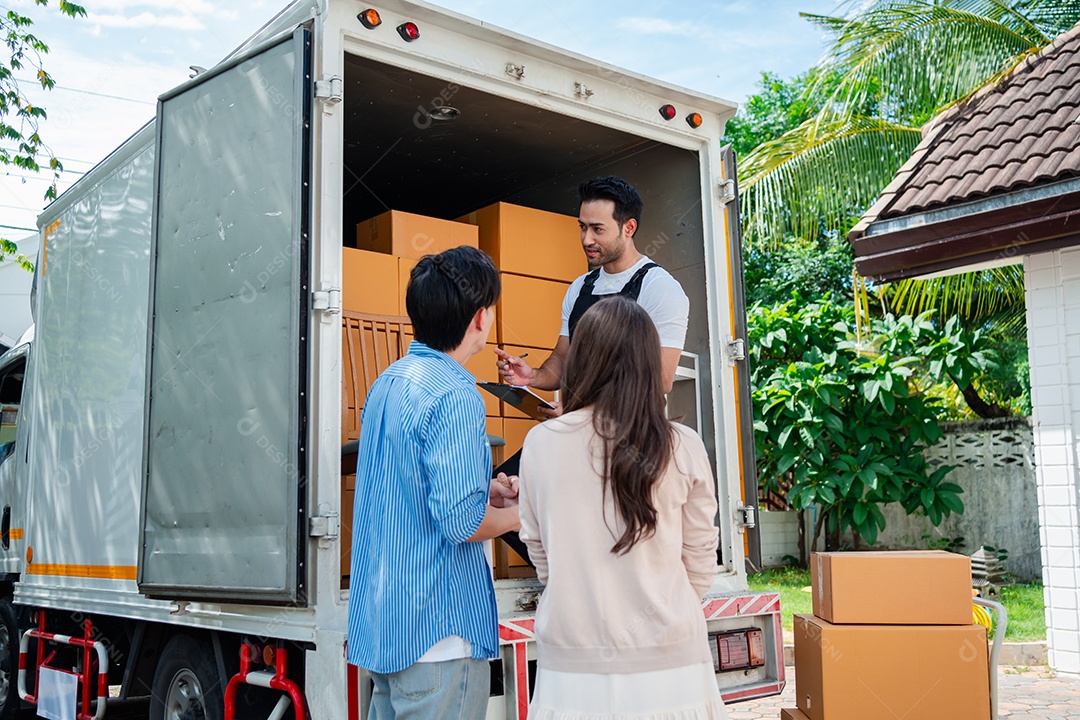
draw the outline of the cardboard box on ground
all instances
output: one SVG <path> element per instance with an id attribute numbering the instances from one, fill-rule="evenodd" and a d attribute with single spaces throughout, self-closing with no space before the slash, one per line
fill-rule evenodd
<path id="1" fill-rule="evenodd" d="M 808 615 L 796 615 L 794 623 L 797 707 L 812 720 L 895 720 L 898 716 L 910 720 L 986 720 L 990 714 L 986 628 L 976 625 L 839 625 Z"/>
<path id="2" fill-rule="evenodd" d="M 990 717 L 987 629 L 972 623 L 970 562 L 966 556 L 940 552 L 852 552 L 848 553 L 815 553 L 811 558 L 814 615 L 795 615 L 795 673 L 797 710 L 781 710 L 781 718 L 817 720 L 973 720 Z"/>
<path id="3" fill-rule="evenodd" d="M 811 558 L 812 598 L 814 616 L 839 624 L 889 624 L 966 625 L 972 622 L 971 595 L 971 565 L 968 556 L 940 551 L 906 551 L 872 552 L 815 553 Z"/>

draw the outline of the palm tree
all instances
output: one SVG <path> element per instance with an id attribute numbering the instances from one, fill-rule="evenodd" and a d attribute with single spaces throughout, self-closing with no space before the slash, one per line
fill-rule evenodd
<path id="1" fill-rule="evenodd" d="M 805 238 L 845 234 L 884 188 L 921 140 L 921 126 L 940 112 L 984 86 L 996 83 L 1029 54 L 1033 54 L 1080 21 L 1080 4 L 1074 0 L 873 0 L 855 7 L 851 0 L 840 5 L 841 17 L 803 15 L 833 35 L 832 43 L 816 74 L 820 81 L 807 91 L 828 96 L 819 114 L 775 140 L 761 145 L 743 159 L 740 169 L 745 230 L 748 241 L 760 247 L 779 247 L 790 237 Z M 885 291 L 894 307 L 914 314 L 930 307 L 980 323 L 1003 323 L 1014 329 L 1023 321 L 1023 281 L 1016 266 L 933 280 L 903 280 Z"/>

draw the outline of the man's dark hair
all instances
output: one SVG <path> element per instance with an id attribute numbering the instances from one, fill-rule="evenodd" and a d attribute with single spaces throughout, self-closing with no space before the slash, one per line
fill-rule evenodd
<path id="1" fill-rule="evenodd" d="M 583 182 L 578 188 L 579 198 L 582 203 L 597 200 L 610 200 L 614 202 L 614 209 L 613 216 L 620 228 L 632 217 L 639 225 L 643 207 L 642 199 L 636 189 L 624 180 L 616 176 L 602 176 Z"/>
<path id="2" fill-rule="evenodd" d="M 470 322 L 478 310 L 495 304 L 501 292 L 500 278 L 494 263 L 488 255 L 473 247 L 465 246 L 450 249 L 438 254 L 423 257 L 412 270 L 406 292 L 406 309 L 412 324 L 416 340 L 434 349 L 445 352 L 452 350 L 461 344 Z"/>

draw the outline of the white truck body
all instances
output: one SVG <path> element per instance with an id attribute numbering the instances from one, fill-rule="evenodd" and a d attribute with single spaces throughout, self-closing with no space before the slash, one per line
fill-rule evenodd
<path id="1" fill-rule="evenodd" d="M 713 630 L 755 626 L 763 632 L 767 664 L 717 677 L 728 700 L 780 692 L 784 683 L 778 597 L 746 592 L 746 539 L 756 503 L 745 371 L 734 166 L 718 143 L 735 105 L 649 79 L 417 2 L 379 1 L 383 24 L 372 31 L 357 21 L 357 3 L 309 0 L 294 3 L 219 66 L 162 96 L 157 116 L 42 213 L 35 301 L 36 339 L 3 357 L 0 374 L 26 365 L 15 450 L 0 464 L 0 498 L 9 516 L 0 565 L 16 607 L 129 626 L 142 622 L 164 633 L 197 631 L 213 637 L 222 674 L 240 637 L 301 647 L 295 673 L 312 717 L 344 720 L 365 716 L 367 678 L 344 664 L 348 591 L 341 588 L 340 475 L 342 360 L 340 309 L 342 239 L 358 221 L 391 207 L 451 218 L 498 200 L 575 214 L 577 182 L 603 171 L 625 176 L 643 192 L 647 211 L 637 245 L 680 279 L 693 305 L 687 348 L 697 359 L 671 396 L 673 413 L 696 419 L 716 462 L 722 561 L 704 608 Z M 496 581 L 504 649 L 501 692 L 493 697 L 488 717 L 525 717 L 536 583 L 527 580 Z M 446 103 L 461 108 L 464 139 L 434 125 L 426 111 Z M 405 21 L 417 23 L 421 38 L 408 43 L 393 29 Z M 126 687 L 142 662 L 119 653 Z M 657 110 L 668 103 L 679 111 L 669 122 Z M 696 129 L 683 120 L 692 111 L 703 117 Z M 461 166 L 440 170 L 450 157 Z"/>

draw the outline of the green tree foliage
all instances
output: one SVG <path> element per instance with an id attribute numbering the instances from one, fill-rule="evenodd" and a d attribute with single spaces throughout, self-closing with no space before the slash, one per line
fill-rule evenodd
<path id="1" fill-rule="evenodd" d="M 917 317 L 885 315 L 857 327 L 854 306 L 825 299 L 808 304 L 798 296 L 776 306 L 755 305 L 749 312 L 749 339 L 758 473 L 763 492 L 784 496 L 792 509 L 821 508 L 814 545 L 823 527 L 832 534 L 850 529 L 871 545 L 885 526 L 882 505 L 899 502 L 908 513 L 923 513 L 936 525 L 952 513 L 963 513 L 960 487 L 947 481 L 948 467 L 930 468 L 921 450 L 940 439 L 941 403 L 923 391 L 926 383 L 951 381 L 963 386 L 995 364 L 982 333 L 965 330 L 953 319 L 938 328 L 926 313 Z"/>
<path id="2" fill-rule="evenodd" d="M 1000 78 L 1022 60 L 1080 21 L 1080 4 L 1067 0 L 875 0 L 857 6 L 845 17 L 804 16 L 833 36 L 831 46 L 806 93 L 807 98 L 823 97 L 820 112 L 778 138 L 757 147 L 741 164 L 742 205 L 747 236 L 751 242 L 772 247 L 789 237 L 816 238 L 824 229 L 843 235 L 885 187 L 921 139 L 920 127 L 943 109 Z"/>
<path id="3" fill-rule="evenodd" d="M 774 250 L 750 246 L 744 247 L 744 272 L 746 301 L 748 306 L 759 304 L 769 306 L 783 303 L 795 293 L 809 302 L 827 296 L 851 303 L 853 295 L 853 258 L 850 246 L 845 240 L 824 238 L 818 242 L 794 241 Z"/>
<path id="4" fill-rule="evenodd" d="M 741 157 L 748 154 L 763 143 L 777 138 L 819 113 L 824 105 L 824 95 L 808 93 L 809 88 L 815 84 L 819 71 L 813 68 L 786 81 L 774 73 L 763 72 L 757 83 L 758 92 L 750 96 L 739 109 L 735 117 L 728 121 L 721 144 L 731 144 L 737 156 Z"/>
<path id="5" fill-rule="evenodd" d="M 875 0 L 842 5 L 850 11 L 841 17 L 805 16 L 832 36 L 831 45 L 800 99 L 821 109 L 775 138 L 761 131 L 754 139 L 767 138 L 740 160 L 741 203 L 745 236 L 749 247 L 776 250 L 793 258 L 801 245 L 823 242 L 822 238 L 843 237 L 893 177 L 920 141 L 922 125 L 945 109 L 986 85 L 993 85 L 1020 62 L 1080 21 L 1080 3 L 1064 0 Z M 1013 341 L 1000 366 L 964 389 L 945 392 L 944 400 L 964 398 L 982 416 L 1002 415 L 1004 406 L 1017 413 L 1030 405 L 1025 353 L 1016 339 L 1024 337 L 1023 282 L 1020 268 L 1013 266 L 942 278 L 905 280 L 875 291 L 882 308 L 915 316 L 933 307 L 940 318 L 956 316 L 969 328 L 978 328 L 1000 341 Z M 775 123 L 757 123 L 759 128 L 782 128 L 789 120 L 782 94 L 774 99 Z M 956 413 L 967 413 L 961 404 L 948 403 Z"/>
<path id="6" fill-rule="evenodd" d="M 55 86 L 54 78 L 44 69 L 43 58 L 49 51 L 48 46 L 32 32 L 33 18 L 14 9 L 0 8 L 0 33 L 9 53 L 7 63 L 0 62 L 0 143 L 0 164 L 13 166 L 32 172 L 41 170 L 40 158 L 47 157 L 46 164 L 53 174 L 53 182 L 45 192 L 44 199 L 51 200 L 56 198 L 56 184 L 63 166 L 51 152 L 40 135 L 40 123 L 47 118 L 45 109 L 30 102 L 19 86 L 19 76 L 29 72 L 43 89 L 50 90 Z M 26 269 L 31 270 L 32 266 L 26 257 L 19 254 L 15 242 L 0 237 L 0 262 L 11 256 Z M 74 3 L 60 0 L 58 6 L 59 11 L 72 18 L 86 15 L 85 8 Z M 33 5 L 44 7 L 48 5 L 48 0 L 33 0 Z"/>

